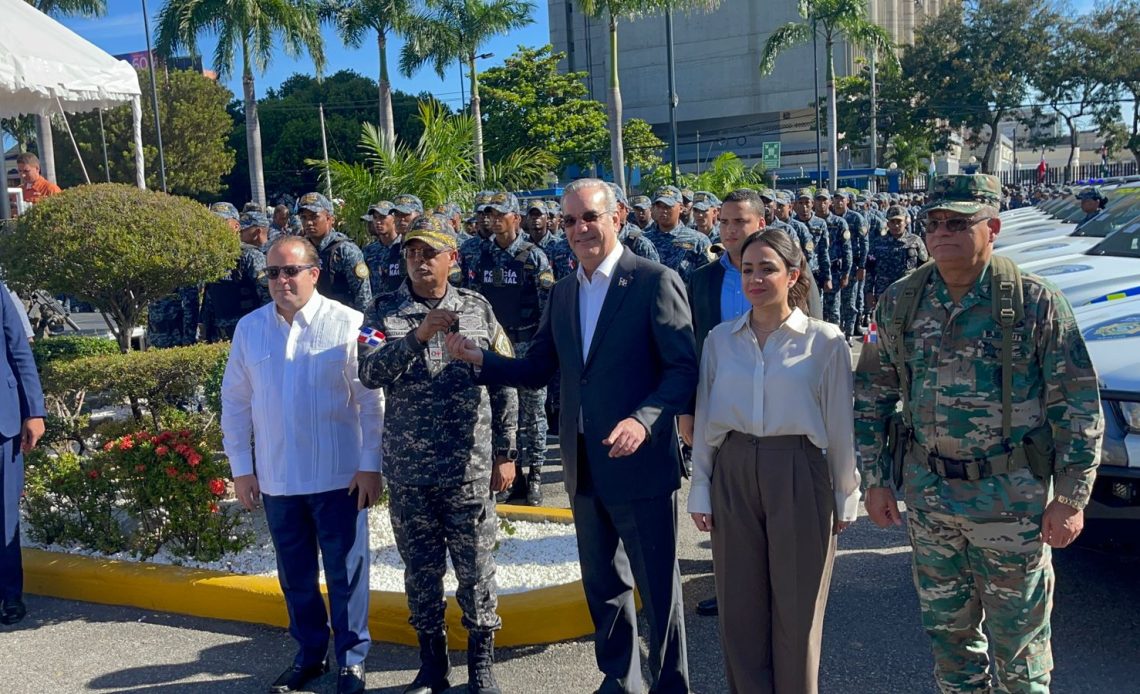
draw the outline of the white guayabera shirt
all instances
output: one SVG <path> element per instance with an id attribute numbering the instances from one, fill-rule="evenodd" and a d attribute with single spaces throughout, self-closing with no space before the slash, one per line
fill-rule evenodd
<path id="1" fill-rule="evenodd" d="M 244 316 L 237 325 L 221 389 L 223 444 L 234 477 L 256 472 L 261 492 L 271 495 L 314 494 L 348 487 L 356 471 L 382 471 L 381 437 L 384 405 L 382 391 L 365 388 L 357 378 L 357 338 L 364 318 L 360 312 L 315 293 L 290 324 L 283 319 L 272 302 Z"/>

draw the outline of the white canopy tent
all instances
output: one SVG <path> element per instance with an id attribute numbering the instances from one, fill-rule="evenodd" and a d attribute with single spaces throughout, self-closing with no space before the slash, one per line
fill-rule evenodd
<path id="1" fill-rule="evenodd" d="M 80 112 L 111 107 L 128 102 L 132 104 L 135 148 L 136 180 L 138 187 L 145 188 L 145 177 L 141 125 L 141 91 L 134 66 L 113 57 L 22 0 L 0 0 L 0 23 L 3 27 L 3 39 L 0 43 L 0 117 L 34 114 L 42 116 L 65 112 Z M 4 208 L 2 217 L 7 217 L 8 196 L 1 196 Z M 52 157 L 54 152 L 44 151 L 45 157 Z"/>

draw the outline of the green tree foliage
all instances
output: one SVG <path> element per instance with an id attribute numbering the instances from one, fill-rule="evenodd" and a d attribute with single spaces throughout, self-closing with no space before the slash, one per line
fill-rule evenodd
<path id="1" fill-rule="evenodd" d="M 1101 29 L 1095 35 L 1095 43 L 1100 59 L 1108 73 L 1109 83 L 1127 98 L 1118 104 L 1118 109 L 1100 113 L 1096 117 L 1102 133 L 1108 136 L 1109 145 L 1130 151 L 1140 164 L 1140 0 L 1123 0 L 1096 10 L 1088 19 L 1087 26 Z"/>
<path id="2" fill-rule="evenodd" d="M 344 162 L 359 163 L 365 159 L 359 145 L 362 124 L 376 121 L 376 81 L 349 70 L 342 70 L 320 81 L 308 75 L 294 74 L 277 87 L 269 89 L 259 103 L 259 118 L 266 131 L 276 134 L 262 144 L 267 198 L 272 203 L 286 192 L 295 198 L 311 190 L 325 190 L 319 171 L 308 165 L 305 160 L 320 158 L 322 152 L 318 105 L 324 103 L 329 156 Z M 230 188 L 228 199 L 238 205 L 251 198 L 245 153 L 245 128 L 239 108 L 234 110 L 238 119 L 230 134 L 230 142 L 239 152 L 238 163 L 227 180 Z M 397 135 L 406 141 L 416 142 L 423 131 L 417 97 L 397 90 L 391 94 Z M 418 98 L 447 108 L 426 93 Z"/>
<path id="3" fill-rule="evenodd" d="M 965 127 L 972 133 L 973 144 L 986 144 L 981 168 L 988 173 L 992 167 L 992 153 L 997 141 L 998 124 L 1026 102 L 1030 95 L 1030 80 L 1043 69 L 1042 61 L 1049 51 L 1041 42 L 1057 24 L 1057 16 L 1045 0 L 965 0 L 960 3 L 950 3 L 941 13 L 917 28 L 914 46 L 903 57 L 903 71 L 916 87 L 912 95 L 916 116 L 929 122 L 939 118 L 943 131 Z"/>
<path id="4" fill-rule="evenodd" d="M 622 130 L 625 152 L 625 163 L 628 172 L 639 167 L 644 173 L 662 164 L 661 153 L 667 145 L 653 131 L 651 127 L 646 121 L 639 119 L 629 119 L 624 122 Z"/>
<path id="5" fill-rule="evenodd" d="M 733 152 L 723 152 L 712 160 L 700 174 L 690 173 L 679 173 L 678 184 L 696 191 L 701 190 L 711 192 L 722 198 L 729 192 L 742 188 L 751 188 L 758 189 L 771 185 L 765 167 L 759 163 L 749 166 Z M 657 187 L 672 184 L 671 167 L 659 162 L 648 175 L 643 176 L 640 187 L 643 191 L 651 191 Z"/>
<path id="6" fill-rule="evenodd" d="M 234 95 L 216 81 L 194 71 L 173 71 L 166 75 L 158 72 L 160 113 L 162 122 L 167 185 L 170 193 L 207 200 L 223 190 L 223 179 L 233 168 L 236 152 L 227 144 L 234 122 L 225 108 Z M 103 117 L 111 182 L 133 183 L 135 179 L 133 125 L 130 106 L 125 105 L 104 112 Z M 104 166 L 98 112 L 87 112 L 70 116 L 69 120 L 91 181 L 98 182 L 109 180 Z M 142 99 L 142 124 L 147 185 L 152 188 L 159 188 L 157 139 L 155 134 L 152 100 Z M 61 186 L 70 187 L 86 182 L 73 148 L 58 148 L 56 155 L 57 179 Z M 149 71 L 139 70 L 138 77 L 144 94 L 150 94 Z"/>
<path id="7" fill-rule="evenodd" d="M 473 154 L 474 117 L 468 114 L 448 115 L 439 104 L 421 103 L 420 117 L 424 132 L 414 147 L 400 140 L 392 154 L 388 153 L 379 130 L 371 124 L 364 124 L 360 145 L 365 160 L 357 164 L 331 159 L 329 170 L 336 195 L 345 199 L 343 219 L 356 219 L 365 212 L 370 204 L 382 199 L 391 199 L 400 193 L 413 192 L 429 207 L 448 202 L 470 204 L 476 191 L 485 187 L 512 190 L 524 190 L 539 187 L 557 162 L 551 153 L 535 149 L 516 149 L 504 159 L 490 162 L 481 177 L 475 166 Z M 310 159 L 311 166 L 323 167 L 323 162 Z"/>
<path id="8" fill-rule="evenodd" d="M 467 68 L 470 79 L 470 109 L 474 117 L 472 135 L 476 178 L 482 180 L 485 174 L 484 150 L 478 74 L 476 70 L 476 60 L 483 48 L 493 37 L 533 23 L 533 6 L 525 0 L 428 0 L 427 11 L 410 22 L 408 39 L 401 52 L 400 70 L 407 77 L 429 63 L 441 79 L 449 67 L 459 61 Z"/>
<path id="9" fill-rule="evenodd" d="M 323 40 L 320 31 L 317 0 L 168 0 L 160 11 L 156 33 L 156 51 L 167 58 L 183 47 L 196 54 L 198 35 L 211 32 L 217 39 L 212 63 L 221 76 L 229 76 L 240 66 L 242 76 L 247 148 L 252 198 L 263 206 L 266 201 L 262 157 L 262 143 L 255 88 L 255 72 L 264 73 L 274 52 L 283 49 L 291 58 L 306 52 L 311 56 L 318 75 L 324 70 Z"/>
<path id="10" fill-rule="evenodd" d="M 944 149 L 949 142 L 945 133 L 938 133 L 934 122 L 924 119 L 913 107 L 914 86 L 898 64 L 886 61 L 878 63 L 876 73 L 876 87 L 878 95 L 877 129 L 878 141 L 877 162 L 885 162 L 896 138 L 908 141 L 906 148 L 925 147 L 927 154 Z M 865 63 L 856 75 L 836 79 L 838 132 L 844 133 L 844 141 L 851 143 L 870 143 L 870 69 Z"/>
<path id="11" fill-rule="evenodd" d="M 480 75 L 485 122 L 484 129 L 488 155 L 492 158 L 500 158 L 519 148 L 533 147 L 550 152 L 557 158 L 559 174 L 572 165 L 586 171 L 599 159 L 604 159 L 609 137 L 605 108 L 602 103 L 587 99 L 586 72 L 560 73 L 557 64 L 566 57 L 564 53 L 554 53 L 551 45 L 538 48 L 520 47 L 502 66 L 489 69 Z"/>
<path id="12" fill-rule="evenodd" d="M 100 184 L 71 188 L 47 198 L 20 219 L 15 233 L 0 235 L 0 255 L 8 278 L 18 286 L 44 289 L 54 294 L 67 294 L 96 307 L 107 316 L 122 352 L 129 352 L 131 332 L 138 324 L 148 304 L 180 287 L 221 278 L 236 262 L 240 248 L 236 233 L 203 206 L 191 200 L 119 184 Z"/>

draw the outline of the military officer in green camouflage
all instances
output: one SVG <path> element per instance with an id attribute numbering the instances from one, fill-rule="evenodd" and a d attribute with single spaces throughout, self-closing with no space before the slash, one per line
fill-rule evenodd
<path id="1" fill-rule="evenodd" d="M 992 252 L 999 229 L 1000 182 L 993 175 L 949 175 L 934 181 L 933 202 L 925 208 L 928 247 L 934 261 L 886 289 L 876 310 L 879 340 L 865 344 L 856 375 L 856 434 L 863 462 L 867 512 L 878 526 L 902 525 L 893 485 L 903 492 L 913 553 L 913 573 L 925 629 L 931 638 L 938 684 L 943 693 L 990 692 L 993 673 L 1002 692 L 1048 692 L 1053 664 L 1049 628 L 1054 580 L 1050 551 L 1067 546 L 1080 534 L 1098 463 L 1103 425 L 1096 374 L 1067 300 L 1055 287 Z"/>
<path id="2" fill-rule="evenodd" d="M 447 690 L 451 670 L 447 652 L 444 581 L 449 553 L 458 582 L 456 596 L 468 634 L 468 692 L 499 692 L 492 672 L 494 633 L 502 625 L 497 610 L 494 554 L 497 520 L 491 492 L 507 490 L 513 481 L 518 401 L 514 388 L 477 386 L 472 366 L 451 359 L 443 343 L 447 331 L 461 331 L 484 347 L 508 356 L 514 352 L 488 301 L 475 291 L 453 287 L 448 283 L 449 269 L 458 261 L 457 239 L 445 219 L 431 214 L 414 220 L 403 240 L 408 277 L 397 290 L 378 298 L 366 316 L 360 339 L 359 379 L 368 388 L 384 388 L 388 405 L 383 442 L 384 468 L 390 491 L 390 512 L 397 548 L 405 564 L 405 585 L 411 623 L 419 636 L 421 668 L 405 693 L 426 694 Z"/>
<path id="3" fill-rule="evenodd" d="M 323 296 L 333 299 L 364 313 L 368 311 L 372 298 L 369 270 L 361 249 L 344 234 L 335 230 L 336 219 L 332 204 L 325 196 L 317 192 L 311 192 L 302 196 L 297 203 L 305 236 L 317 248 L 321 263 L 321 271 L 318 277 L 317 289 Z"/>

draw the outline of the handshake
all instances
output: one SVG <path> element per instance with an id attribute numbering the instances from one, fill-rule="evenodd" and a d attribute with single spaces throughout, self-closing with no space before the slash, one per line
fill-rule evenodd
<path id="1" fill-rule="evenodd" d="M 453 359 L 463 361 L 480 367 L 483 362 L 483 352 L 477 343 L 459 333 L 459 315 L 453 311 L 438 308 L 429 311 L 415 332 L 415 337 L 421 344 L 425 344 L 434 339 L 437 334 L 444 333 L 443 342 L 449 356 Z"/>

